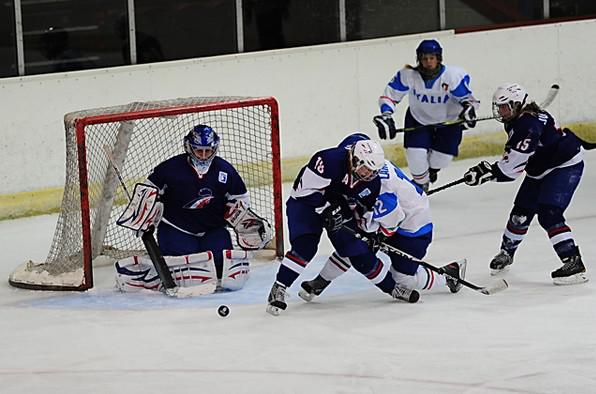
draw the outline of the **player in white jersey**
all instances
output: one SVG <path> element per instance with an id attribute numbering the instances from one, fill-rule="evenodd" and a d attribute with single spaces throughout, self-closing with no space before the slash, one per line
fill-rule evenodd
<path id="1" fill-rule="evenodd" d="M 397 105 L 408 95 L 409 107 L 406 113 L 404 124 L 405 128 L 417 128 L 404 134 L 404 143 L 409 169 L 414 181 L 427 191 L 429 182 L 435 182 L 440 169 L 447 167 L 454 157 L 458 155 L 458 149 L 461 142 L 464 127 L 473 128 L 476 123 L 476 113 L 479 103 L 474 97 L 470 88 L 470 77 L 463 68 L 442 64 L 442 48 L 437 40 L 423 40 L 416 49 L 417 67 L 407 65 L 396 73 L 386 87 L 379 101 L 381 115 L 375 116 L 373 120 L 377 127 L 381 139 L 394 138 L 397 131 L 392 116 Z M 461 123 L 443 125 L 444 122 L 453 122 L 461 119 Z"/>
<path id="2" fill-rule="evenodd" d="M 394 164 L 386 159 L 384 167 L 378 172 L 381 183 L 381 189 L 375 204 L 374 211 L 365 213 L 363 217 L 358 218 L 358 225 L 366 233 L 368 238 L 374 239 L 377 244 L 379 240 L 392 246 L 418 259 L 423 259 L 432 240 L 433 224 L 427 195 Z M 448 287 L 451 292 L 456 293 L 463 287 L 458 281 L 438 274 L 418 264 L 414 260 L 403 255 L 392 254 L 388 255 L 378 254 L 385 262 L 376 258 L 369 273 L 365 276 L 380 288 L 388 282 L 394 281 L 400 287 L 412 290 L 433 290 Z M 350 258 L 343 257 L 334 252 L 316 278 L 310 281 L 302 282 L 299 296 L 309 302 L 317 296 L 336 278 L 348 270 L 352 265 Z M 465 278 L 466 260 L 451 263 L 444 267 L 447 273 L 456 278 Z M 373 253 L 377 253 L 376 245 L 371 245 Z"/>

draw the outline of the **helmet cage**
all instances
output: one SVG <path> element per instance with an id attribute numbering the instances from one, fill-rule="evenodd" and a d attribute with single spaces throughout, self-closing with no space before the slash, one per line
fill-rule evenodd
<path id="1" fill-rule="evenodd" d="M 220 138 L 211 127 L 204 125 L 197 125 L 184 137 L 184 148 L 190 159 L 191 163 L 200 175 L 205 174 L 209 169 L 210 165 L 217 154 Z M 209 150 L 212 152 L 206 156 L 203 154 L 199 154 L 200 150 L 204 152 Z"/>
<path id="2" fill-rule="evenodd" d="M 384 163 L 384 153 L 381 147 L 373 141 L 369 140 L 361 140 L 363 141 L 358 141 L 350 148 L 350 158 L 351 172 L 354 179 L 367 182 L 373 180 L 378 174 Z"/>
<path id="3" fill-rule="evenodd" d="M 518 84 L 514 83 L 498 87 L 493 96 L 492 105 L 492 111 L 496 120 L 503 122 L 513 119 L 520 115 L 522 108 L 529 102 L 528 95 L 524 88 Z M 504 105 L 508 108 L 509 115 L 507 116 L 501 113 Z"/>

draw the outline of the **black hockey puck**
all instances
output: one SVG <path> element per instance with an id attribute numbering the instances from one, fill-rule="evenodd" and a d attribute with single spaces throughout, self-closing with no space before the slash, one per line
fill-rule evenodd
<path id="1" fill-rule="evenodd" d="M 227 317 L 229 315 L 230 311 L 229 307 L 225 305 L 220 305 L 218 308 L 217 313 L 218 311 L 219 316 L 223 317 Z"/>

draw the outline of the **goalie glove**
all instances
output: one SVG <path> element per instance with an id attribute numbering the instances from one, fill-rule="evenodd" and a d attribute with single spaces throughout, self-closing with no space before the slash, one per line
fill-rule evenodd
<path id="1" fill-rule="evenodd" d="M 394 121 L 392 117 L 393 114 L 390 112 L 384 112 L 383 114 L 375 116 L 373 119 L 374 124 L 377 126 L 380 139 L 387 139 L 387 135 L 389 135 L 389 139 L 393 139 L 397 132 Z"/>
<path id="2" fill-rule="evenodd" d="M 134 231 L 135 235 L 139 237 L 151 227 L 156 227 L 161 219 L 163 212 L 163 204 L 158 200 L 159 194 L 159 189 L 152 185 L 137 183 L 134 188 L 132 198 L 124 211 L 117 220 L 116 224 Z"/>
<path id="3" fill-rule="evenodd" d="M 239 200 L 227 204 L 227 209 L 224 218 L 235 231 L 237 238 L 237 242 L 240 247 L 245 250 L 256 250 L 264 248 L 272 239 L 272 228 L 268 221 L 258 215 Z"/>

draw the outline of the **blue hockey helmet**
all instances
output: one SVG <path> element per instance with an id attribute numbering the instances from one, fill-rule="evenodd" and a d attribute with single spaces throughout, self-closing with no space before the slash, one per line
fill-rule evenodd
<path id="1" fill-rule="evenodd" d="M 443 50 L 438 41 L 433 39 L 429 39 L 427 40 L 423 40 L 419 45 L 416 50 L 417 60 L 420 61 L 421 57 L 425 54 L 432 54 L 436 55 L 439 62 L 442 61 L 442 54 Z"/>
<path id="2" fill-rule="evenodd" d="M 216 155 L 220 143 L 220 139 L 216 132 L 209 126 L 202 124 L 200 124 L 193 127 L 193 128 L 184 138 L 184 149 L 189 156 L 192 164 L 199 174 L 205 174 L 209 169 L 211 163 Z"/>

